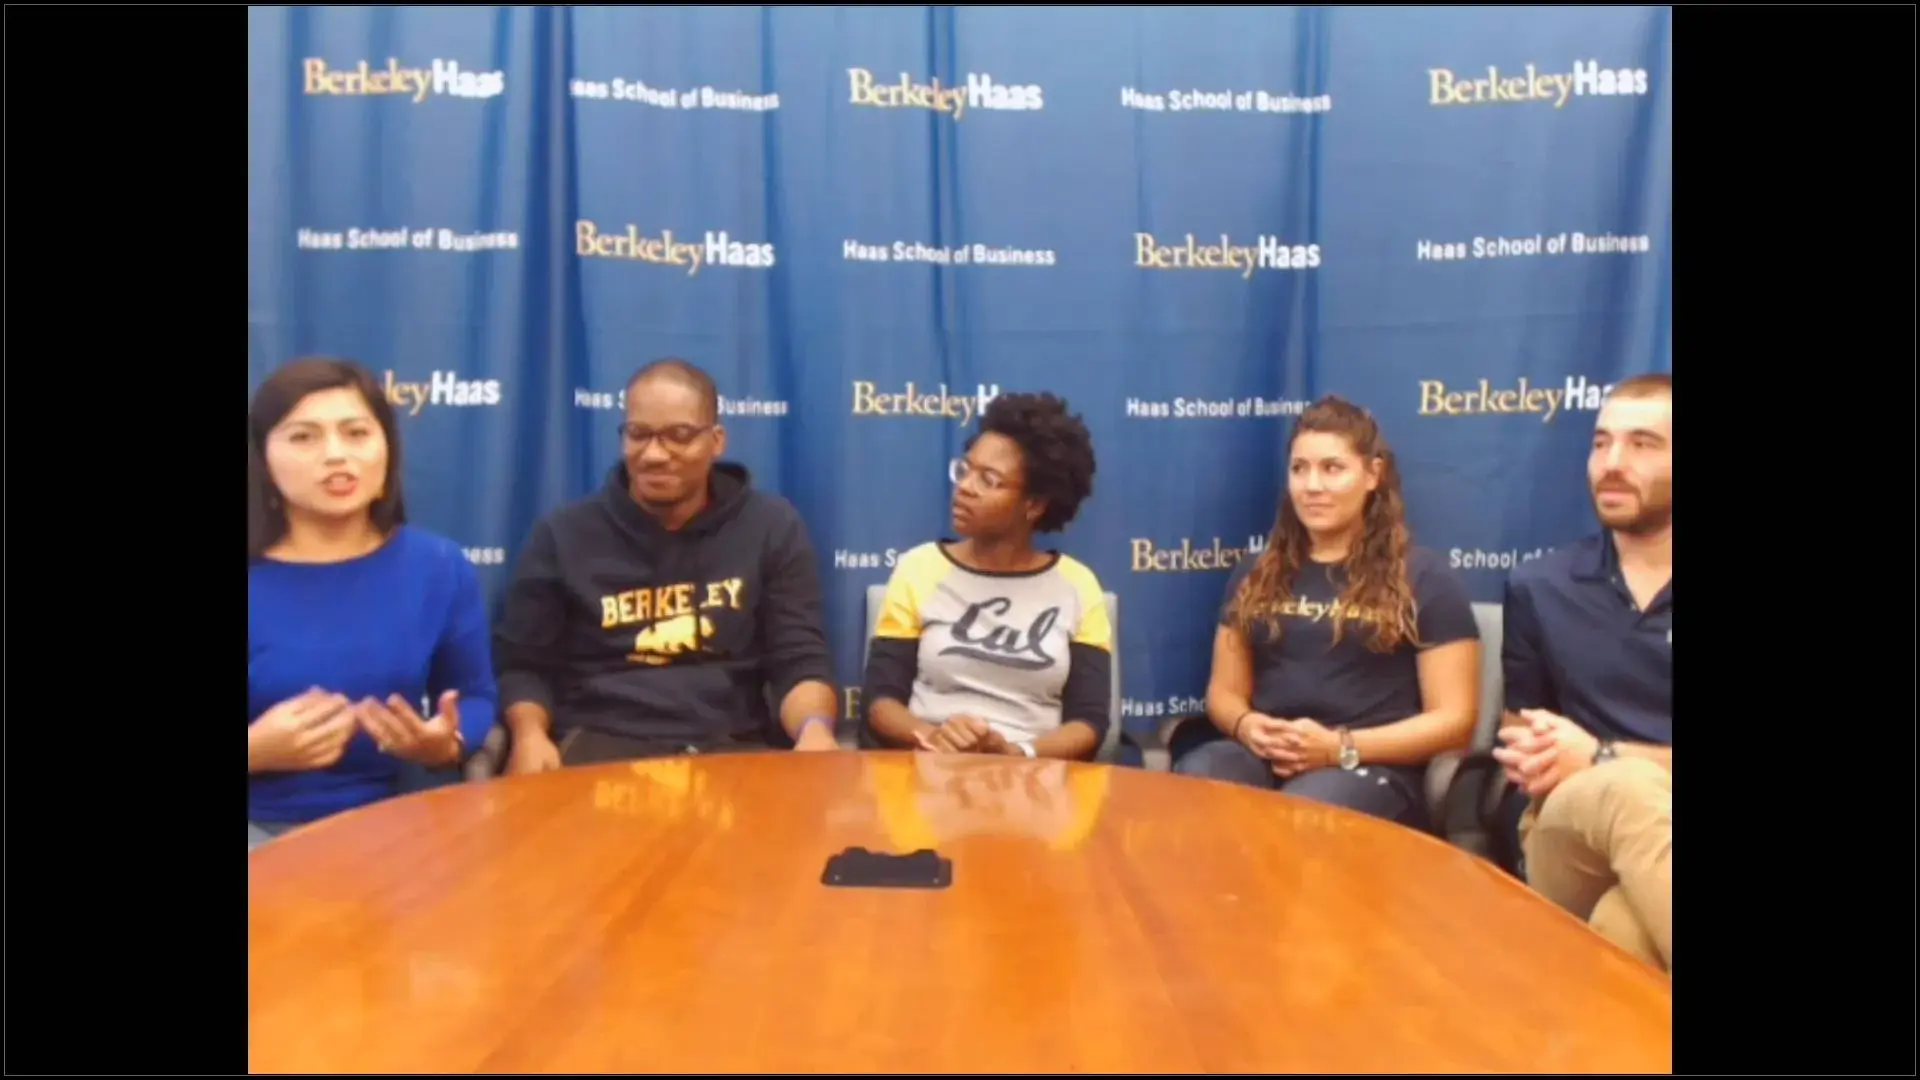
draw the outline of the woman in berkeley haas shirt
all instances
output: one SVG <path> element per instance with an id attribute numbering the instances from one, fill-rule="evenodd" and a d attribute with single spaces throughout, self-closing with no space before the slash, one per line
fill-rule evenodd
<path id="1" fill-rule="evenodd" d="M 1394 457 L 1370 413 L 1331 396 L 1305 410 L 1290 440 L 1288 487 L 1266 550 L 1240 563 L 1228 584 L 1216 634 L 1207 702 L 1208 716 L 1227 738 L 1204 744 L 1174 763 L 1174 772 L 1264 787 L 1365 812 L 1417 828 L 1426 827 L 1424 772 L 1434 755 L 1468 745 L 1477 716 L 1480 668 L 1478 631 L 1465 590 L 1438 553 L 1411 545 Z"/>

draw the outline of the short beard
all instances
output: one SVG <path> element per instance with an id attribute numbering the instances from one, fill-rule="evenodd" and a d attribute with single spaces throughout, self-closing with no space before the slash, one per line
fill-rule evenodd
<path id="1" fill-rule="evenodd" d="M 1641 536 L 1655 533 L 1669 526 L 1672 520 L 1672 509 L 1670 505 L 1658 507 L 1644 507 L 1630 518 L 1617 524 L 1601 511 L 1596 498 L 1594 505 L 1596 515 L 1606 529 L 1632 536 Z"/>

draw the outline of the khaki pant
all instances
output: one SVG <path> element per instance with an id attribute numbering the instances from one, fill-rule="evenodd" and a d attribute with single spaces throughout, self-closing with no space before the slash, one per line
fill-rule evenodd
<path id="1" fill-rule="evenodd" d="M 1542 895 L 1582 919 L 1606 939 L 1670 974 L 1672 969 L 1672 774 L 1660 765 L 1641 759 L 1621 758 L 1579 772 L 1527 808 L 1518 825 L 1529 884 Z"/>

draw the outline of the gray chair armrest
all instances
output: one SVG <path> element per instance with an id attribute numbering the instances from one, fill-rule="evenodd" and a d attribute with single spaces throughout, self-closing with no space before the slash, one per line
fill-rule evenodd
<path id="1" fill-rule="evenodd" d="M 1439 792 L 1441 800 L 1435 812 L 1435 829 L 1441 838 L 1466 851 L 1486 859 L 1524 881 L 1523 859 L 1517 847 L 1518 839 L 1515 827 L 1519 813 L 1524 810 L 1525 797 L 1510 784 L 1491 750 L 1476 750 L 1468 752 L 1452 752 L 1435 759 L 1435 769 L 1444 771 L 1445 785 L 1441 788 L 1439 772 L 1429 774 L 1429 793 Z"/>
<path id="2" fill-rule="evenodd" d="M 1455 750 L 1444 752 L 1431 760 L 1426 771 L 1426 795 L 1429 820 L 1435 833 L 1445 838 L 1446 801 L 1461 763 L 1466 757 L 1466 751 Z"/>
<path id="3" fill-rule="evenodd" d="M 480 747 L 469 757 L 462 770 L 464 782 L 482 782 L 497 777 L 505 766 L 508 750 L 508 733 L 504 726 L 496 724 L 485 737 Z"/>
<path id="4" fill-rule="evenodd" d="M 1168 769 L 1192 751 L 1210 742 L 1226 738 L 1206 715 L 1196 714 L 1164 721 L 1162 725 L 1162 742 L 1167 753 Z"/>
<path id="5" fill-rule="evenodd" d="M 1116 718 L 1109 725 L 1100 745 L 1096 749 L 1093 760 L 1098 763 L 1112 764 L 1118 758 L 1124 729 Z"/>

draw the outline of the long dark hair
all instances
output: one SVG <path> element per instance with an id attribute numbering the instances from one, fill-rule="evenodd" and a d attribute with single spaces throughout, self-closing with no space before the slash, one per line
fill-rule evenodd
<path id="1" fill-rule="evenodd" d="M 273 481 L 264 456 L 267 436 L 307 395 L 327 390 L 350 387 L 362 394 L 387 443 L 387 469 L 382 495 L 369 506 L 372 523 L 384 536 L 406 520 L 401 483 L 401 446 L 394 411 L 370 371 L 354 361 L 324 357 L 308 357 L 289 362 L 270 375 L 257 390 L 250 405 L 248 419 L 248 495 L 249 562 L 259 558 L 286 535 L 288 524 L 284 499 Z"/>
<path id="2" fill-rule="evenodd" d="M 1346 618 L 1355 612 L 1371 614 L 1367 646 L 1375 652 L 1390 652 L 1404 642 L 1418 642 L 1416 614 L 1406 561 L 1411 539 L 1395 457 L 1371 413 L 1336 396 L 1327 396 L 1304 410 L 1289 440 L 1289 446 L 1304 433 L 1317 432 L 1341 436 L 1369 468 L 1376 459 L 1382 466 L 1381 477 L 1364 506 L 1361 533 L 1344 562 L 1349 576 L 1333 615 L 1334 640 L 1339 641 Z M 1311 541 L 1304 523 L 1299 519 L 1290 493 L 1283 493 L 1268 545 L 1238 590 L 1229 611 L 1235 624 L 1245 634 L 1257 619 L 1276 637 L 1279 633 L 1278 609 L 1291 599 L 1291 583 L 1296 572 L 1309 561 Z"/>

